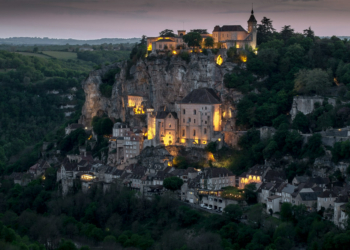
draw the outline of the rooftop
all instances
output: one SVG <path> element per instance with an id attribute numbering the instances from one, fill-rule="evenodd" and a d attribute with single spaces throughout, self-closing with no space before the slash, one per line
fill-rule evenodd
<path id="1" fill-rule="evenodd" d="M 203 88 L 199 89 L 196 89 L 194 90 L 185 97 L 180 103 L 183 104 L 220 104 L 221 102 L 220 98 L 218 97 L 213 89 L 209 88 Z"/>

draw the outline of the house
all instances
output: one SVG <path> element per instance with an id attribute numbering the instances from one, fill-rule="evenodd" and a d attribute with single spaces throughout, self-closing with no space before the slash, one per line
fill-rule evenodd
<path id="1" fill-rule="evenodd" d="M 271 209 L 273 213 L 280 212 L 280 205 L 282 198 L 283 197 L 276 195 L 274 195 L 267 198 L 267 206 L 266 208 L 268 213 L 270 212 L 270 208 Z"/>
<path id="2" fill-rule="evenodd" d="M 317 207 L 317 198 L 318 194 L 315 192 L 299 192 L 299 193 L 294 200 L 295 201 L 295 205 L 300 205 L 302 204 L 306 206 L 307 208 L 307 210 L 312 211 Z"/>
<path id="3" fill-rule="evenodd" d="M 232 172 L 225 168 L 209 168 L 201 171 L 200 176 L 200 185 L 201 189 L 212 190 L 219 190 L 224 187 L 233 186 L 235 186 L 235 176 Z"/>
<path id="4" fill-rule="evenodd" d="M 241 175 L 239 178 L 239 187 L 240 189 L 244 189 L 245 185 L 252 183 L 256 183 L 257 185 L 257 189 L 262 183 L 262 181 L 266 174 L 270 169 L 270 167 L 265 165 L 256 165 L 250 169 L 249 170 L 249 171 L 245 173 L 245 176 Z"/>
<path id="5" fill-rule="evenodd" d="M 282 203 L 287 202 L 292 203 L 292 195 L 295 191 L 297 188 L 296 186 L 289 184 L 287 184 L 282 190 L 282 197 L 281 201 Z"/>
<path id="6" fill-rule="evenodd" d="M 11 175 L 5 176 L 6 179 L 13 180 L 14 184 L 17 184 L 21 186 L 25 186 L 29 184 L 33 179 L 34 181 L 34 175 L 30 173 L 20 172 L 13 172 Z"/>
<path id="7" fill-rule="evenodd" d="M 333 215 L 334 224 L 339 227 L 343 227 L 344 226 L 344 222 L 345 216 L 343 212 L 344 206 L 345 205 L 350 201 L 350 195 L 343 195 L 341 194 L 335 199 L 334 204 L 334 217 Z"/>
<path id="8" fill-rule="evenodd" d="M 47 169 L 51 167 L 51 166 L 48 162 L 44 160 L 41 160 L 29 168 L 28 173 L 32 174 L 34 177 L 35 178 L 36 178 L 44 174 L 46 170 Z"/>
<path id="9" fill-rule="evenodd" d="M 145 97 L 137 95 L 129 95 L 127 96 L 128 100 L 128 108 L 131 108 L 131 114 L 134 115 L 138 115 L 145 114 L 145 111 L 143 106 L 143 102 L 147 101 L 147 99 Z"/>
<path id="10" fill-rule="evenodd" d="M 295 176 L 292 181 L 292 184 L 295 186 L 297 186 L 301 183 L 306 183 L 309 179 L 311 177 L 305 176 Z"/>

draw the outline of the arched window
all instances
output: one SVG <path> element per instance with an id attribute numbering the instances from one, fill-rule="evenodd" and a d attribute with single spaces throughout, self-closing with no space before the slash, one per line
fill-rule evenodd
<path id="1" fill-rule="evenodd" d="M 185 136 L 185 130 L 183 128 L 182 132 L 182 136 Z"/>
<path id="2" fill-rule="evenodd" d="M 196 130 L 193 130 L 193 136 L 196 136 Z"/>

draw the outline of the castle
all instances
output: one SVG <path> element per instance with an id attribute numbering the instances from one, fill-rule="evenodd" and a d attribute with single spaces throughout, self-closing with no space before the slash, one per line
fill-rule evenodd
<path id="1" fill-rule="evenodd" d="M 254 15 L 254 11 L 252 9 L 251 15 L 248 21 L 248 30 L 246 30 L 240 25 L 231 25 L 215 26 L 212 34 L 201 34 L 203 41 L 208 37 L 212 37 L 214 40 L 214 46 L 224 48 L 222 49 L 227 49 L 231 47 L 235 47 L 238 49 L 244 49 L 249 48 L 256 49 L 257 43 L 257 23 L 256 19 Z M 187 49 L 188 47 L 183 40 L 183 36 L 186 35 L 186 30 L 178 30 L 177 35 L 173 37 L 147 37 L 147 50 L 152 52 L 168 50 L 173 50 L 173 53 L 176 54 L 178 49 Z"/>
<path id="2" fill-rule="evenodd" d="M 209 88 L 203 88 L 199 89 L 195 89 L 190 93 L 181 101 L 175 104 L 175 112 L 163 111 L 154 112 L 153 108 L 147 108 L 147 119 L 148 125 L 147 138 L 144 142 L 144 147 L 162 145 L 166 146 L 173 145 L 179 145 L 189 147 L 197 147 L 204 148 L 209 142 L 215 142 L 218 148 L 222 147 L 224 138 L 224 134 L 221 133 L 222 129 L 221 122 L 222 114 L 220 97 L 216 94 L 214 90 Z"/>

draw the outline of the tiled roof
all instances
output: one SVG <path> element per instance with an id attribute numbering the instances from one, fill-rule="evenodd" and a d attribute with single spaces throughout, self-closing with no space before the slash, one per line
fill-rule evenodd
<path id="1" fill-rule="evenodd" d="M 215 26 L 214 31 L 213 29 L 214 33 L 216 31 L 225 31 L 223 32 L 228 31 L 247 31 L 240 25 L 223 25 L 222 27 L 218 26 Z"/>
<path id="2" fill-rule="evenodd" d="M 314 192 L 306 192 L 302 193 L 299 193 L 300 196 L 303 201 L 317 201 L 317 197 L 318 193 Z"/>
<path id="3" fill-rule="evenodd" d="M 221 102 L 220 98 L 218 97 L 213 89 L 209 88 L 202 88 L 200 89 L 196 89 L 194 90 L 185 97 L 180 103 L 183 104 L 191 104 L 189 103 L 196 104 L 220 104 Z"/>
<path id="4" fill-rule="evenodd" d="M 162 111 L 158 111 L 156 117 L 156 119 L 164 119 L 169 115 L 167 114 L 172 114 L 172 115 L 176 120 L 177 118 L 177 113 L 175 112 Z"/>

